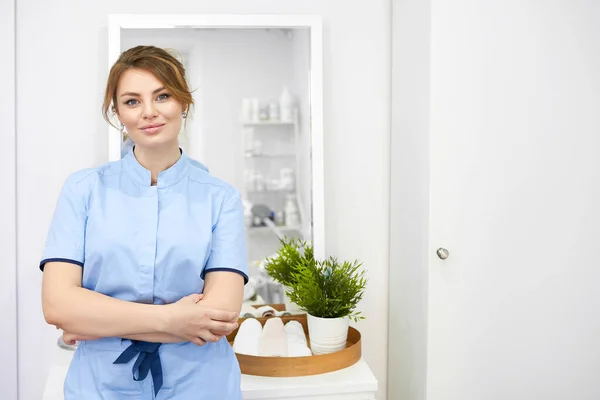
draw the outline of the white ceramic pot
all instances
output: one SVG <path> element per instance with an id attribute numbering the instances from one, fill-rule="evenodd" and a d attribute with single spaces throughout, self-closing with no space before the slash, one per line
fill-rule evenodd
<path id="1" fill-rule="evenodd" d="M 349 326 L 349 318 L 322 318 L 313 316 L 308 314 L 307 319 L 310 342 L 310 346 L 313 354 L 326 354 L 335 352 L 344 349 L 346 345 Z"/>
<path id="2" fill-rule="evenodd" d="M 302 314 L 306 314 L 306 312 L 300 308 L 297 304 L 291 301 L 287 295 L 288 287 L 283 287 L 284 301 L 285 306 L 286 310 L 287 311 L 294 315 Z"/>

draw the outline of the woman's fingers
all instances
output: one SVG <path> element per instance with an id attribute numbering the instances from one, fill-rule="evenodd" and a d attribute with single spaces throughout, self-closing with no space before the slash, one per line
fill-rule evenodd
<path id="1" fill-rule="evenodd" d="M 206 327 L 212 332 L 227 332 L 226 335 L 227 335 L 235 330 L 238 326 L 237 322 L 238 321 L 234 322 L 211 321 L 210 320 L 209 326 Z"/>
<path id="2" fill-rule="evenodd" d="M 205 340 L 207 342 L 218 342 L 223 336 L 216 335 L 209 331 L 207 331 L 201 333 L 201 339 Z"/>
<path id="3" fill-rule="evenodd" d="M 221 337 L 230 335 L 233 332 L 227 331 L 211 331 L 213 334 Z"/>
<path id="4" fill-rule="evenodd" d="M 210 308 L 206 308 L 205 315 L 209 318 L 214 321 L 220 321 L 227 322 L 236 321 L 239 316 L 239 313 L 235 312 L 219 310 Z"/>
<path id="5" fill-rule="evenodd" d="M 199 346 L 202 346 L 206 344 L 206 341 L 199 337 L 193 337 L 192 339 L 191 337 L 191 342 Z"/>

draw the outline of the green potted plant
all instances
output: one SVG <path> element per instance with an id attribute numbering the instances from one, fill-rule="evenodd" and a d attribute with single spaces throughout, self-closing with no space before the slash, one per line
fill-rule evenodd
<path id="1" fill-rule="evenodd" d="M 314 354 L 323 354 L 335 352 L 345 348 L 350 320 L 358 321 L 364 318 L 356 308 L 363 296 L 367 281 L 362 265 L 359 261 L 339 261 L 334 256 L 324 260 L 317 260 L 313 259 L 301 259 L 299 264 L 294 267 L 293 277 L 290 281 L 290 289 L 288 293 L 290 300 L 307 312 L 309 333 L 312 350 Z"/>
<path id="2" fill-rule="evenodd" d="M 267 274 L 275 281 L 283 285 L 285 309 L 293 314 L 304 313 L 304 311 L 291 301 L 288 293 L 290 289 L 295 283 L 296 276 L 298 266 L 304 263 L 311 262 L 314 258 L 314 250 L 312 244 L 296 238 L 289 238 L 285 237 L 280 239 L 281 247 L 275 255 L 266 259 L 263 266 Z"/>

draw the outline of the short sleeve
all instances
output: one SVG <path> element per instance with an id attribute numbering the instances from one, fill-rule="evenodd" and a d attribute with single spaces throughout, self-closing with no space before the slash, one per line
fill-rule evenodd
<path id="1" fill-rule="evenodd" d="M 203 280 L 206 273 L 216 271 L 229 271 L 238 273 L 244 277 L 244 283 L 248 283 L 247 266 L 246 241 L 244 223 L 242 202 L 238 192 L 233 190 L 224 201 L 222 206 L 212 233 L 212 243 L 209 257 L 201 276 Z"/>
<path id="2" fill-rule="evenodd" d="M 78 193 L 75 180 L 72 176 L 65 183 L 60 193 L 47 235 L 46 242 L 39 268 L 43 271 L 46 263 L 58 261 L 72 263 L 83 267 L 84 263 L 85 233 L 85 229 L 87 218 L 86 204 L 83 196 Z"/>

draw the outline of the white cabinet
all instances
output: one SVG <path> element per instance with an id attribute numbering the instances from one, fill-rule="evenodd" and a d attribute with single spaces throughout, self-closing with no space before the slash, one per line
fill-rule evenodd
<path id="1" fill-rule="evenodd" d="M 378 387 L 378 383 L 364 359 L 361 359 L 357 364 L 345 369 L 324 374 L 312 376 L 283 378 L 262 377 L 243 375 L 242 381 L 243 400 L 310 400 L 374 400 Z"/>

